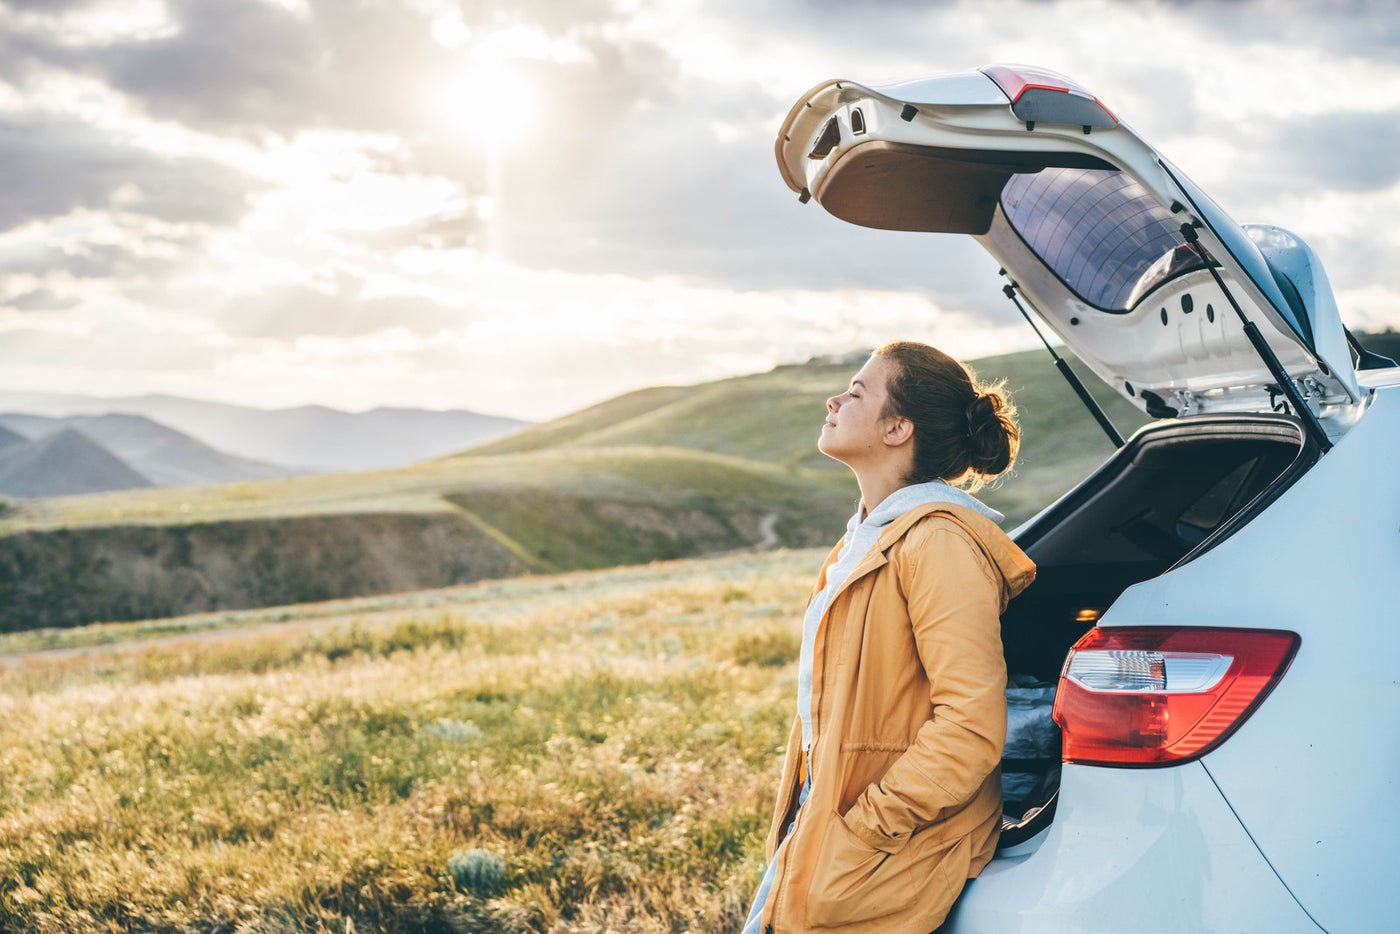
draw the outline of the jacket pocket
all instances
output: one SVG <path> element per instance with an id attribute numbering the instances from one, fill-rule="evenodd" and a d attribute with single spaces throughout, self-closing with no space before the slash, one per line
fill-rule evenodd
<path id="1" fill-rule="evenodd" d="M 853 832 L 838 813 L 831 812 L 812 874 L 807 897 L 808 923 L 815 928 L 874 920 L 908 908 L 913 905 L 915 893 L 907 861 L 901 850 L 892 853 L 872 847 Z"/>

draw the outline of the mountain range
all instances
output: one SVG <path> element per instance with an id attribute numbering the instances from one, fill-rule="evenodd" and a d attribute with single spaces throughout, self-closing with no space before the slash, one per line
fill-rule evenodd
<path id="1" fill-rule="evenodd" d="M 70 495 L 151 487 L 179 487 L 267 479 L 303 474 L 392 468 L 455 452 L 528 426 L 529 422 L 459 410 L 439 411 L 385 407 L 357 414 L 319 406 L 268 410 L 168 396 L 110 397 L 0 392 L 0 495 L 27 497 Z"/>
<path id="2" fill-rule="evenodd" d="M 61 428 L 31 441 L 7 430 L 3 439 L 5 446 L 0 452 L 0 493 L 29 498 L 149 488 L 154 484 L 88 436 L 71 428 Z"/>

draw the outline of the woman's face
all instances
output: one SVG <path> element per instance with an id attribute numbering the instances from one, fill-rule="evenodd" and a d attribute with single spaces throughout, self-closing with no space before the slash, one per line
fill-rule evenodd
<path id="1" fill-rule="evenodd" d="M 889 450 L 883 439 L 895 416 L 888 416 L 889 395 L 887 389 L 892 364 L 880 355 L 873 355 L 852 379 L 847 391 L 827 399 L 827 414 L 817 446 L 821 452 L 852 467 L 863 461 L 882 456 Z"/>

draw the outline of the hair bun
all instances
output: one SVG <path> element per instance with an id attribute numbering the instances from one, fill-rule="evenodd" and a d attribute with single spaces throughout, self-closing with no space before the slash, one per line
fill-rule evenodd
<path id="1" fill-rule="evenodd" d="M 977 393 L 967 408 L 970 465 L 975 472 L 988 476 L 994 476 L 1008 469 L 1015 455 L 1019 440 L 1019 432 L 1013 418 L 1014 412 L 1005 396 L 996 387 Z"/>
<path id="2" fill-rule="evenodd" d="M 994 420 L 1002 398 L 994 392 L 978 392 L 967 407 L 966 414 L 968 425 L 969 436 L 974 437 L 989 421 Z"/>

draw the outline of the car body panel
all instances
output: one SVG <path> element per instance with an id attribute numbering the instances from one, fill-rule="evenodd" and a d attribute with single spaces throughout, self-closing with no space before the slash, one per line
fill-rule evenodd
<path id="1" fill-rule="evenodd" d="M 1023 857 L 993 860 L 967 887 L 940 932 L 1000 934 L 1062 932 L 1147 932 L 1172 931 L 1286 934 L 1319 930 L 1269 867 L 1198 761 L 1164 769 L 1116 769 L 1066 764 L 1056 818 L 1038 849 Z"/>
<path id="2" fill-rule="evenodd" d="M 1180 413 L 1271 410 L 1277 397 L 1265 388 L 1276 382 L 1246 337 L 1239 318 L 1204 264 L 1168 293 L 1136 295 L 1134 307 L 1102 307 L 1071 286 L 1066 271 L 1044 263 L 1009 217 L 1002 193 L 1011 190 L 1007 180 L 1044 179 L 1043 189 L 1086 174 L 1130 181 L 1132 190 L 1120 196 L 1103 185 L 1092 196 L 1106 205 L 1098 216 L 1105 229 L 1093 244 L 1125 242 L 1141 234 L 1154 259 L 1185 243 L 1178 228 L 1189 220 L 1210 253 L 1231 296 L 1255 324 L 1333 436 L 1352 422 L 1360 396 L 1345 338 L 1329 291 L 1280 285 L 1280 275 L 1249 234 L 1124 124 L 1095 129 L 1047 124 L 1028 131 L 996 84 L 979 72 L 886 85 L 864 85 L 846 80 L 822 83 L 797 101 L 777 138 L 778 165 L 787 184 L 852 223 L 887 229 L 954 232 L 972 235 L 999 261 L 1038 315 L 1102 379 L 1151 415 L 1158 399 Z M 1089 197 L 1067 182 L 1062 204 L 1045 195 L 1046 212 L 1080 210 Z M 1119 213 L 1133 209 L 1152 215 L 1118 238 Z M 1307 284 L 1326 284 L 1296 262 L 1311 260 L 1311 253 L 1294 252 L 1293 273 Z M 1188 289 L 1198 291 L 1189 308 L 1178 310 Z M 1042 225 L 1053 234 L 1058 212 Z M 1114 274 L 1136 278 L 1138 266 Z"/>
<path id="3" fill-rule="evenodd" d="M 1194 561 L 1128 589 L 1105 614 L 1100 625 L 1221 625 L 1289 629 L 1303 637 L 1292 666 L 1268 698 L 1231 738 L 1202 762 L 1282 880 L 1324 928 L 1335 931 L 1378 931 L 1400 916 L 1400 887 L 1394 886 L 1394 867 L 1400 863 L 1400 840 L 1390 804 L 1400 772 L 1400 752 L 1392 732 L 1400 717 L 1400 633 L 1393 602 L 1377 601 L 1377 582 L 1392 583 L 1400 567 L 1400 489 L 1391 476 L 1400 437 L 1400 387 L 1378 390 L 1370 410 L 1336 447 L 1246 526 L 1218 545 L 1208 560 Z M 1396 380 L 1400 370 L 1376 371 L 1377 384 Z"/>

